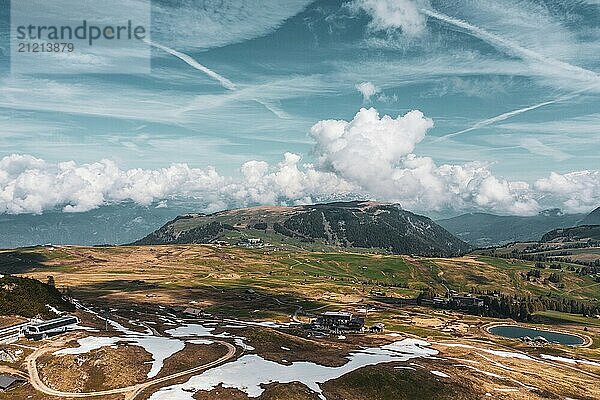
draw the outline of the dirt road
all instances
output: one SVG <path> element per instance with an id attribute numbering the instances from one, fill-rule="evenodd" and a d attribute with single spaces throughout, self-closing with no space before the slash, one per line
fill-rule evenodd
<path id="1" fill-rule="evenodd" d="M 29 380 L 33 387 L 37 390 L 49 395 L 61 397 L 78 398 L 98 397 L 110 395 L 123 394 L 125 400 L 133 400 L 144 390 L 148 388 L 168 381 L 174 379 L 200 372 L 218 365 L 227 361 L 235 356 L 236 352 L 236 347 L 228 342 L 219 341 L 214 342 L 227 347 L 228 351 L 226 355 L 212 362 L 184 371 L 160 378 L 155 379 L 139 384 L 131 386 L 102 391 L 85 393 L 65 392 L 53 389 L 49 387 L 40 379 L 36 363 L 37 359 L 44 354 L 58 349 L 56 345 L 46 346 L 35 351 L 26 358 Z"/>

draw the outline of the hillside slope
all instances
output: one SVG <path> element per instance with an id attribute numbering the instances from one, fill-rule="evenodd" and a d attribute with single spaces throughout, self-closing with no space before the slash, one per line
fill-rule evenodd
<path id="1" fill-rule="evenodd" d="M 600 225 L 600 207 L 598 207 L 588 214 L 579 224 L 580 225 Z"/>
<path id="2" fill-rule="evenodd" d="M 600 225 L 584 225 L 582 226 L 556 229 L 544 234 L 540 241 L 545 242 L 566 242 L 588 240 L 592 240 L 596 241 L 600 240 Z"/>
<path id="3" fill-rule="evenodd" d="M 398 254 L 412 254 L 430 256 L 451 256 L 463 254 L 471 247 L 455 237 L 430 219 L 401 209 L 398 205 L 369 202 L 343 202 L 335 203 L 288 207 L 261 207 L 224 211 L 209 215 L 198 214 L 179 217 L 134 244 L 164 244 L 211 243 L 222 240 L 233 244 L 249 238 L 260 238 L 263 242 L 275 245 L 284 245 L 313 249 L 329 247 L 373 249 Z"/>
<path id="4" fill-rule="evenodd" d="M 435 221 L 440 225 L 459 238 L 475 246 L 481 247 L 505 244 L 518 241 L 537 241 L 546 233 L 554 229 L 575 226 L 585 216 L 581 214 L 564 214 L 557 210 L 546 210 L 534 216 L 502 216 L 484 213 L 471 213 L 458 216 L 453 218 Z"/>
<path id="5" fill-rule="evenodd" d="M 40 215 L 26 214 L 13 215 L 7 214 L 0 214 L 0 224 L 2 231 L 0 238 L 0 248 L 12 248 L 30 246 L 50 243 L 55 244 L 84 245 L 111 244 L 122 244 L 137 240 L 188 209 L 186 205 L 170 202 L 168 208 L 160 208 L 155 205 L 146 207 L 128 203 L 106 205 L 96 209 L 80 213 L 70 213 L 59 210 L 49 210 Z"/>
<path id="6" fill-rule="evenodd" d="M 51 318 L 56 316 L 48 306 L 56 308 L 63 311 L 69 311 L 74 309 L 72 304 L 64 300 L 62 294 L 54 287 L 34 279 L 25 278 L 13 276 L 3 276 L 0 280 L 0 315 L 17 315 L 25 317 L 34 317 L 38 315 Z"/>

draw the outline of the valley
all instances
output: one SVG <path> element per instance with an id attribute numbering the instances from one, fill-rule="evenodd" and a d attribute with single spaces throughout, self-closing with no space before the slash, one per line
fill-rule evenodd
<path id="1" fill-rule="evenodd" d="M 37 342 L 21 341 L 5 347 L 25 350 L 17 361 L 3 365 L 26 375 L 39 374 L 38 384 L 21 386 L 7 394 L 38 399 L 89 397 L 113 399 L 276 399 L 310 399 L 417 398 L 466 399 L 495 397 L 509 399 L 564 398 L 591 399 L 600 396 L 600 389 L 588 383 L 600 377 L 600 324 L 596 318 L 550 310 L 533 311 L 530 319 L 517 324 L 577 335 L 585 340 L 583 346 L 540 345 L 494 335 L 487 330 L 494 324 L 515 322 L 470 311 L 420 305 L 414 300 L 427 290 L 442 298 L 449 293 L 495 292 L 522 297 L 550 296 L 597 305 L 600 289 L 591 276 L 581 276 L 567 268 L 560 270 L 563 286 L 542 279 L 529 280 L 522 277 L 536 267 L 533 261 L 500 258 L 475 254 L 451 258 L 341 252 L 314 252 L 263 247 L 256 248 L 222 245 L 182 244 L 110 247 L 50 246 L 0 251 L 0 269 L 5 273 L 46 281 L 52 275 L 56 288 L 75 300 L 82 328 Z M 352 313 L 364 319 L 366 328 L 384 323 L 384 332 L 323 334 L 302 326 L 326 311 Z"/>

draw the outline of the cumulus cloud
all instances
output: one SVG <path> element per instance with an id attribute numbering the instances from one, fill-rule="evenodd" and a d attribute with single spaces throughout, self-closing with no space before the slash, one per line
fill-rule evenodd
<path id="1" fill-rule="evenodd" d="M 375 200 L 397 202 L 407 209 L 419 212 L 450 209 L 456 211 L 477 210 L 524 215 L 533 214 L 545 207 L 560 206 L 568 212 L 587 212 L 600 204 L 600 171 L 581 171 L 562 174 L 554 172 L 531 183 L 504 179 L 493 174 L 489 164 L 484 162 L 439 165 L 430 157 L 416 155 L 414 151 L 434 122 L 417 109 L 395 117 L 379 114 L 375 108 L 363 108 L 350 120 L 323 120 L 314 124 L 309 133 L 314 142 L 314 163 L 304 163 L 299 154 L 285 153 L 281 161 L 275 164 L 257 160 L 248 161 L 241 166 L 239 177 L 223 176 L 213 168 L 192 168 L 186 164 L 176 164 L 160 169 L 122 169 L 114 161 L 104 160 L 87 164 L 78 164 L 72 161 L 53 163 L 28 155 L 11 155 L 0 159 L 0 214 L 39 213 L 59 206 L 66 212 L 82 212 L 110 203 L 130 201 L 145 205 L 173 198 L 197 199 L 208 211 L 260 204 L 300 204 L 333 199 L 370 198 Z"/>
<path id="2" fill-rule="evenodd" d="M 412 152 L 416 145 L 424 139 L 426 131 L 433 126 L 433 120 L 424 117 L 421 112 L 416 110 L 395 118 L 386 115 L 380 118 L 376 109 L 372 108 L 368 109 L 362 108 L 351 121 L 335 120 L 328 120 L 320 121 L 311 128 L 310 135 L 316 142 L 315 150 L 318 164 L 322 169 L 334 171 L 345 179 L 356 182 L 362 186 L 368 186 L 373 185 L 382 186 L 392 173 L 396 165 L 402 157 Z"/>
<path id="3" fill-rule="evenodd" d="M 423 0 L 355 0 L 350 3 L 350 8 L 355 11 L 364 11 L 371 17 L 370 28 L 377 31 L 391 31 L 400 28 L 405 35 L 410 36 L 418 36 L 426 29 L 426 16 L 421 12 L 421 8 L 427 5 L 427 1 Z"/>
<path id="4" fill-rule="evenodd" d="M 416 110 L 395 118 L 388 116 L 380 117 L 376 110 L 362 108 L 351 121 L 330 120 L 320 121 L 311 128 L 310 135 L 316 141 L 315 152 L 317 165 L 320 170 L 333 172 L 345 180 L 353 183 L 372 196 L 383 200 L 399 202 L 406 208 L 417 210 L 434 210 L 451 209 L 458 210 L 475 209 L 524 215 L 537 213 L 541 208 L 539 200 L 541 196 L 526 182 L 505 180 L 494 176 L 487 163 L 477 162 L 460 165 L 443 164 L 438 166 L 432 158 L 414 155 L 413 151 L 433 125 L 432 121 Z M 576 195 L 567 190 L 561 193 L 555 193 L 555 199 L 568 197 L 563 204 L 570 210 L 589 207 L 599 200 L 598 189 L 597 177 L 595 183 L 588 179 L 587 186 L 577 188 L 586 194 Z M 542 188 L 538 181 L 537 188 Z"/>
<path id="5" fill-rule="evenodd" d="M 362 94 L 364 103 L 365 102 L 369 102 L 371 99 L 371 97 L 380 92 L 380 89 L 371 82 L 361 82 L 355 86 L 358 91 Z"/>
<path id="6" fill-rule="evenodd" d="M 598 206 L 600 202 L 600 171 L 593 171 L 586 170 L 562 174 L 553 172 L 546 178 L 538 179 L 534 185 L 539 192 L 545 194 L 554 198 L 561 202 L 564 209 L 570 212 L 586 212 Z"/>
<path id="7" fill-rule="evenodd" d="M 113 161 L 105 160 L 89 164 L 78 164 L 72 161 L 55 164 L 27 155 L 9 155 L 0 160 L 0 213 L 18 214 L 25 213 L 38 213 L 61 206 L 64 212 L 80 212 L 87 211 L 108 203 L 131 201 L 144 205 L 172 197 L 201 198 L 208 208 L 216 210 L 232 206 L 243 206 L 253 204 L 274 204 L 286 202 L 309 201 L 334 193 L 344 193 L 356 188 L 352 184 L 345 182 L 333 174 L 317 171 L 309 164 L 300 166 L 301 157 L 291 153 L 286 153 L 283 161 L 274 167 L 260 161 L 250 161 L 242 166 L 242 179 L 221 176 L 213 168 L 199 169 L 190 167 L 186 164 L 174 164 L 168 167 L 154 170 L 136 169 L 122 170 Z"/>

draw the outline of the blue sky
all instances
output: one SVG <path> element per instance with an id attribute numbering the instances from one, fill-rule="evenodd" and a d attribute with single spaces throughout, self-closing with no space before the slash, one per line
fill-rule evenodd
<path id="1" fill-rule="evenodd" d="M 600 58 L 600 5 L 598 1 L 496 1 L 357 0 L 353 1 L 209 1 L 189 0 L 182 6 L 165 0 L 153 2 L 152 41 L 163 47 L 153 47 L 151 75 L 17 75 L 9 72 L 7 50 L 4 46 L 0 87 L 0 158 L 5 157 L 0 204 L 6 212 L 40 212 L 50 207 L 83 204 L 82 211 L 106 202 L 128 199 L 150 203 L 171 196 L 210 197 L 211 208 L 268 202 L 297 202 L 352 195 L 399 202 L 416 209 L 484 210 L 509 213 L 533 213 L 549 205 L 580 212 L 598 205 L 600 152 Z M 70 161 L 85 169 L 106 158 L 124 174 L 137 168 L 162 174 L 161 170 L 179 162 L 206 175 L 213 167 L 223 186 L 234 185 L 218 193 L 182 190 L 176 184 L 136 198 L 106 184 L 92 194 L 97 184 L 76 171 L 79 187 L 41 204 L 22 182 L 28 171 L 38 169 L 52 181 L 60 178 L 60 163 Z M 434 122 L 421 138 L 414 139 L 406 152 L 378 153 L 382 144 L 375 144 L 373 156 L 385 159 L 384 165 L 370 164 L 368 155 L 362 155 L 373 173 L 360 174 L 349 167 L 343 155 L 310 132 L 313 126 L 322 120 L 352 120 L 363 106 L 395 118 L 415 109 Z M 281 172 L 285 152 L 302 157 L 293 167 L 308 175 L 302 164 L 311 162 L 318 173 L 335 175 L 323 178 L 328 187 L 315 187 L 314 181 L 291 182 L 283 173 L 273 178 L 280 187 L 276 193 L 249 194 L 253 186 L 240 169 L 247 162 L 265 162 L 271 174 Z M 468 175 L 479 186 L 475 190 L 466 183 L 435 182 L 407 164 L 412 156 L 434 161 L 433 176 L 448 176 L 441 165 L 462 166 L 475 162 L 486 166 L 479 179 L 462 170 L 452 176 Z M 427 199 L 431 185 L 444 185 L 437 192 L 458 191 L 454 200 Z M 423 189 L 404 192 L 406 168 Z M 206 70 L 202 71 L 173 54 L 189 56 Z M 15 161 L 14 154 L 40 161 Z M 398 138 L 412 129 L 408 127 L 397 130 Z M 74 185 L 61 182 L 60 187 L 67 191 Z M 344 141 L 364 138 L 348 134 Z M 4 1 L 4 21 L 10 11 Z M 376 171 L 396 177 L 378 177 Z M 482 184 L 491 175 L 497 181 Z M 128 181 L 128 191 L 137 186 Z"/>

